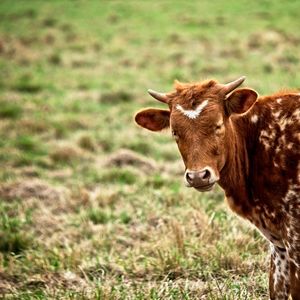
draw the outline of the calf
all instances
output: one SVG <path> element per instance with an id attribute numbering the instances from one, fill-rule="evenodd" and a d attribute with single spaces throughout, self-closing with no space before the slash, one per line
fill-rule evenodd
<path id="1" fill-rule="evenodd" d="M 227 84 L 221 84 L 213 80 L 190 84 L 176 82 L 175 91 L 165 94 L 149 90 L 151 96 L 168 105 L 167 110 L 149 108 L 136 113 L 135 120 L 139 125 L 153 131 L 159 131 L 170 126 L 174 138 L 177 144 L 186 168 L 184 178 L 186 185 L 201 191 L 209 191 L 217 182 L 224 190 L 228 204 L 234 212 L 253 223 L 271 244 L 271 262 L 269 280 L 270 299 L 288 299 L 289 295 L 294 299 L 300 299 L 300 124 L 300 94 L 289 92 L 283 92 L 268 96 L 259 97 L 255 90 L 247 88 L 235 89 L 246 79 L 242 77 Z"/>

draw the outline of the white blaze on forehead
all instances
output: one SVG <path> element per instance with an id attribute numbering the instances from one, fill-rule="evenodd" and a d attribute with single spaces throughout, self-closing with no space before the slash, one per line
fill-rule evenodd
<path id="1" fill-rule="evenodd" d="M 182 106 L 178 104 L 176 105 L 176 109 L 183 113 L 186 116 L 191 119 L 196 119 L 200 114 L 206 106 L 208 104 L 208 100 L 204 100 L 195 110 L 185 110 Z"/>

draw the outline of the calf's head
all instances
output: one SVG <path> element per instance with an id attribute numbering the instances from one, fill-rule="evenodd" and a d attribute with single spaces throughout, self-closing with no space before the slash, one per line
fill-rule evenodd
<path id="1" fill-rule="evenodd" d="M 139 125 L 152 131 L 159 131 L 169 127 L 177 144 L 186 168 L 184 179 L 187 186 L 195 188 L 200 191 L 205 191 L 210 190 L 219 179 L 221 171 L 225 164 L 227 155 L 230 150 L 230 139 L 231 125 L 230 116 L 233 114 L 241 114 L 245 112 L 253 105 L 257 98 L 257 93 L 253 90 L 244 88 L 235 90 L 246 78 L 242 77 L 227 84 L 220 84 L 213 80 L 192 84 L 175 83 L 175 91 L 166 94 L 148 90 L 149 94 L 158 100 L 168 105 L 168 109 L 164 110 L 151 108 L 145 109 L 136 114 L 135 120 Z"/>

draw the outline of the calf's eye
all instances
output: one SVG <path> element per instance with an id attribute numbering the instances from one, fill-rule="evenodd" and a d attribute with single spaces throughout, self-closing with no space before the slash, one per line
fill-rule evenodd
<path id="1" fill-rule="evenodd" d="M 216 125 L 215 129 L 218 130 L 222 129 L 223 125 L 223 123 L 220 123 L 216 124 Z"/>
<path id="2" fill-rule="evenodd" d="M 179 137 L 176 131 L 172 130 L 172 135 L 175 140 L 178 140 Z"/>

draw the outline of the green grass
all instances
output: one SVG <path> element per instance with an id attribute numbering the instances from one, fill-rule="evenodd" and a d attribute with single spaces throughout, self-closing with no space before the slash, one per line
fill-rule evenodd
<path id="1" fill-rule="evenodd" d="M 144 107 L 164 107 L 147 96 L 146 89 L 151 88 L 162 91 L 171 91 L 174 80 L 195 81 L 210 78 L 225 82 L 243 75 L 247 76 L 246 84 L 263 94 L 271 93 L 283 88 L 300 88 L 299 55 L 300 46 L 298 1 L 162 1 L 96 1 L 69 3 L 65 1 L 30 1 L 14 2 L 3 0 L 0 4 L 0 226 L 0 295 L 7 299 L 252 299 L 265 299 L 267 295 L 267 244 L 254 230 L 230 212 L 223 201 L 223 194 L 220 189 L 204 194 L 185 188 L 181 178 L 184 170 L 178 150 L 168 131 L 158 134 L 145 131 L 134 124 L 134 113 Z M 131 150 L 131 156 L 120 154 L 120 149 Z"/>
<path id="2" fill-rule="evenodd" d="M 9 205 L 1 204 L 0 211 L 0 252 L 7 253 L 18 254 L 27 249 L 32 247 L 34 243 L 32 236 L 26 232 L 25 226 L 30 224 L 30 211 L 23 212 L 21 208 L 17 205 Z M 25 214 L 23 216 L 20 214 Z"/>
<path id="3" fill-rule="evenodd" d="M 16 119 L 20 117 L 22 113 L 22 108 L 18 105 L 17 104 L 6 101 L 2 101 L 0 104 L 0 117 L 3 118 L 7 118 Z"/>

